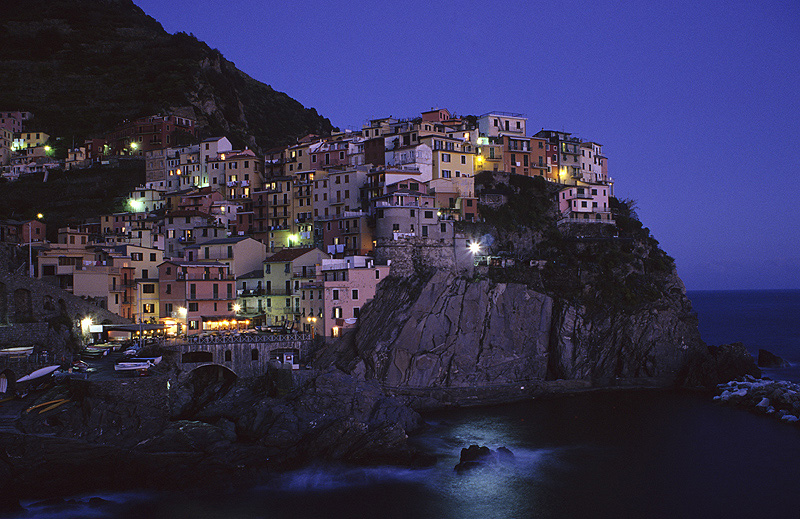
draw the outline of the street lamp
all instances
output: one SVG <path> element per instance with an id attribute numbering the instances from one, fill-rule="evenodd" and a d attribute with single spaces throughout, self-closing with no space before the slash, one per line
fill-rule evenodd
<path id="1" fill-rule="evenodd" d="M 315 332 L 315 326 L 317 319 L 316 317 L 310 316 L 308 318 L 307 316 L 307 321 L 309 324 L 311 328 L 311 333 L 313 339 Z"/>
<path id="2" fill-rule="evenodd" d="M 177 312 L 179 318 L 184 319 L 186 322 L 188 314 L 187 309 L 186 307 L 178 307 Z M 188 332 L 188 322 L 183 323 L 187 330 Z"/>
<path id="3" fill-rule="evenodd" d="M 479 242 L 471 242 L 468 246 L 469 249 L 472 254 L 475 255 L 479 254 L 481 251 L 481 246 Z"/>
<path id="4" fill-rule="evenodd" d="M 28 231 L 29 237 L 28 235 L 29 255 L 29 277 L 34 277 L 34 271 L 32 261 L 32 230 L 31 228 L 33 220 L 28 222 Z M 37 219 L 43 219 L 43 214 L 41 213 L 36 214 Z"/>

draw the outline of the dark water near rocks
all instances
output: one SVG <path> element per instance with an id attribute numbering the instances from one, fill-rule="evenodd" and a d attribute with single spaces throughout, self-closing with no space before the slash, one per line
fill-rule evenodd
<path id="1" fill-rule="evenodd" d="M 26 503 L 28 511 L 17 517 L 206 518 L 284 518 L 365 517 L 386 518 L 665 517 L 800 517 L 800 428 L 731 408 L 716 406 L 705 396 L 684 393 L 635 391 L 589 394 L 488 408 L 440 412 L 425 416 L 432 428 L 416 440 L 425 449 L 439 455 L 439 463 L 428 469 L 313 467 L 258 482 L 233 494 L 205 492 L 200 495 L 151 492 L 123 494 L 92 494 L 108 501 L 90 504 L 86 495 L 77 504 L 49 506 Z M 698 292 L 690 294 L 700 315 L 702 336 L 711 344 L 741 340 L 754 352 L 762 346 L 794 363 L 800 363 L 799 335 L 800 291 L 786 292 Z M 474 443 L 511 449 L 516 455 L 515 465 L 485 468 L 460 476 L 452 472 L 461 448 Z M 797 374 L 794 367 L 769 373 L 775 377 Z"/>
<path id="2" fill-rule="evenodd" d="M 764 375 L 777 379 L 782 379 L 800 382 L 800 290 L 766 290 L 764 291 L 695 291 L 688 294 L 700 318 L 700 327 L 701 335 L 706 343 L 716 345 L 738 341 L 743 343 L 755 357 L 759 348 L 767 349 L 792 364 L 787 368 L 765 371 Z"/>

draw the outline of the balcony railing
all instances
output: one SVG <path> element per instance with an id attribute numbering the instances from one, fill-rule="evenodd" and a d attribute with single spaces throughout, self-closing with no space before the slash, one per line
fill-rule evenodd
<path id="1" fill-rule="evenodd" d="M 293 292 L 290 288 L 290 290 L 280 289 L 281 290 L 275 289 L 266 289 L 264 293 L 265 296 L 290 296 L 294 293 Z"/>

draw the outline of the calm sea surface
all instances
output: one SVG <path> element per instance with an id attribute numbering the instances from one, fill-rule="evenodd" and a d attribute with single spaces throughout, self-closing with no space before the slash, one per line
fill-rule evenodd
<path id="1" fill-rule="evenodd" d="M 679 393 L 635 391 L 574 396 L 488 408 L 440 412 L 425 416 L 432 427 L 414 441 L 440 458 L 436 466 L 421 470 L 317 466 L 258 482 L 233 494 L 206 492 L 201 495 L 152 492 L 79 496 L 77 504 L 49 506 L 26 503 L 27 513 L 17 517 L 210 518 L 322 518 L 329 517 L 410 518 L 645 517 L 649 518 L 704 517 L 800 517 L 800 428 L 741 411 L 712 404 L 706 396 Z M 702 337 L 711 345 L 740 340 L 754 353 L 761 346 L 797 365 L 800 361 L 800 291 L 772 292 L 695 292 L 689 294 L 700 317 Z M 481 469 L 461 476 L 453 472 L 461 448 L 474 443 L 511 449 L 517 457 L 514 464 Z M 766 373 L 774 378 L 798 378 L 794 367 Z M 88 503 L 90 496 L 105 498 L 105 504 Z"/>

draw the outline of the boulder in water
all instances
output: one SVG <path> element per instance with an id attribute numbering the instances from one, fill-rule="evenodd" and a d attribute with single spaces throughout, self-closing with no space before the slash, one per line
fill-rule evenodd
<path id="1" fill-rule="evenodd" d="M 780 368 L 787 367 L 790 365 L 785 360 L 778 356 L 764 349 L 759 349 L 757 363 L 760 368 Z"/>
<path id="2" fill-rule="evenodd" d="M 514 459 L 513 453 L 505 447 L 500 447 L 497 451 L 493 451 L 485 446 L 472 445 L 468 448 L 462 448 L 459 463 L 455 466 L 454 470 L 459 473 L 483 466 L 494 465 L 501 463 L 513 463 Z"/>

